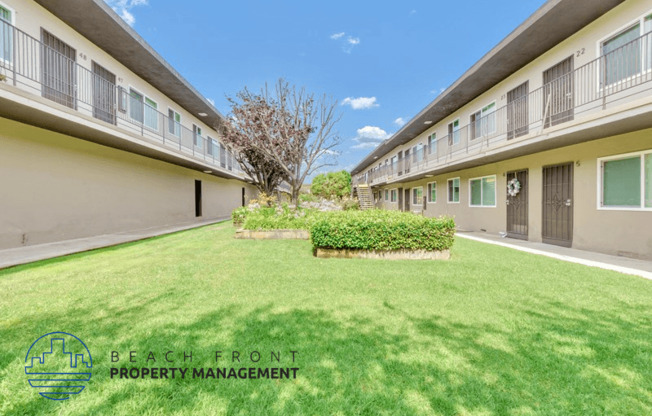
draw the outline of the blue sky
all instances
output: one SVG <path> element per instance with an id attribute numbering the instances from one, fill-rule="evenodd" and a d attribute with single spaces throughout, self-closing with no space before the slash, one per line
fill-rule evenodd
<path id="1" fill-rule="evenodd" d="M 330 1 L 326 2 L 241 0 L 235 2 L 150 0 L 106 0 L 130 25 L 225 115 L 229 113 L 226 95 L 232 96 L 245 86 L 257 91 L 267 82 L 272 84 L 280 77 L 317 94 L 326 94 L 339 101 L 342 117 L 337 129 L 342 139 L 336 167 L 350 169 L 378 143 L 399 129 L 402 121 L 407 122 L 472 65 L 544 3 L 544 0 L 464 1 L 398 1 L 392 2 Z"/>

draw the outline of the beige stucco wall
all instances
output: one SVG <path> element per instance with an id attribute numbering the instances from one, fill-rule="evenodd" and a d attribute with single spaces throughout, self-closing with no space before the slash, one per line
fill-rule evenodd
<path id="1" fill-rule="evenodd" d="M 215 139 L 219 139 L 219 134 L 196 115 L 189 112 L 144 80 L 139 77 L 117 60 L 77 32 L 72 28 L 34 1 L 20 0 L 0 0 L 0 4 L 14 11 L 14 24 L 17 28 L 38 40 L 41 38 L 41 27 L 75 49 L 77 53 L 76 63 L 91 71 L 93 61 L 110 71 L 116 76 L 116 85 L 128 90 L 132 88 L 151 99 L 157 103 L 157 110 L 167 116 L 169 107 L 181 115 L 181 124 L 191 130 L 193 124 L 201 127 L 203 137 L 209 136 Z M 18 87 L 40 95 L 40 85 L 22 79 Z M 91 116 L 92 110 L 86 105 L 79 105 L 77 111 Z M 121 123 L 123 127 L 138 129 L 129 124 Z M 38 62 L 39 57 L 37 53 L 33 58 Z M 167 125 L 161 127 L 167 130 Z M 6 74 L 11 77 L 11 72 Z"/>
<path id="2" fill-rule="evenodd" d="M 242 187 L 246 188 L 247 199 L 255 195 L 255 189 L 242 181 L 224 179 L 156 160 L 99 145 L 35 127 L 0 118 L 0 227 L 0 249 L 145 228 L 198 220 L 228 217 L 232 209 L 241 205 Z M 194 180 L 202 180 L 203 216 L 195 219 Z"/>
<path id="3" fill-rule="evenodd" d="M 430 216 L 449 215 L 454 217 L 459 227 L 464 230 L 479 231 L 483 229 L 490 233 L 497 233 L 506 230 L 506 172 L 525 169 L 529 169 L 529 206 L 528 227 L 530 241 L 542 241 L 542 166 L 574 162 L 574 199 L 573 247 L 577 248 L 633 257 L 652 259 L 652 211 L 620 210 L 598 210 L 598 158 L 652 149 L 652 129 L 639 131 L 498 162 L 407 183 L 390 185 L 385 188 L 424 186 L 424 196 L 429 182 L 437 181 L 437 202 L 427 204 L 425 215 Z M 469 207 L 469 179 L 488 175 L 496 175 L 496 207 Z M 460 176 L 460 204 L 447 203 L 447 179 Z M 388 209 L 399 209 L 397 204 L 383 203 L 382 206 Z"/>
<path id="4" fill-rule="evenodd" d="M 543 86 L 543 72 L 572 55 L 575 69 L 579 68 L 600 56 L 600 44 L 607 38 L 626 28 L 644 16 L 652 13 L 652 5 L 651 1 L 627 0 L 580 30 L 505 79 L 499 82 L 495 86 L 460 108 L 444 119 L 429 128 L 404 145 L 397 146 L 364 169 L 362 173 L 397 155 L 399 151 L 410 149 L 419 144 L 427 145 L 429 135 L 436 132 L 436 137 L 440 140 L 448 135 L 448 124 L 459 118 L 461 129 L 470 124 L 470 115 L 494 101 L 498 110 L 507 104 L 507 92 L 529 80 L 529 90 L 530 94 Z M 583 91 L 578 84 L 576 88 L 576 102 L 581 101 L 579 96 Z M 542 115 L 533 112 L 536 108 L 530 105 L 531 120 Z M 575 109 L 575 118 L 582 117 L 583 108 Z M 627 91 L 627 95 L 631 95 L 639 89 L 634 88 Z M 638 95 L 629 97 L 628 101 L 642 96 Z M 643 97 L 650 97 L 649 91 Z M 505 121 L 499 118 L 497 124 Z M 595 84 L 600 81 L 596 77 Z"/>

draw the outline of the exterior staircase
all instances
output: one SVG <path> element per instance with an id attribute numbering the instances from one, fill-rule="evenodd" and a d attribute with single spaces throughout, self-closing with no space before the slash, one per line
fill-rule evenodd
<path id="1" fill-rule="evenodd" d="M 357 194 L 361 210 L 373 209 L 374 207 L 373 195 L 370 187 L 366 184 L 361 184 L 357 186 Z"/>

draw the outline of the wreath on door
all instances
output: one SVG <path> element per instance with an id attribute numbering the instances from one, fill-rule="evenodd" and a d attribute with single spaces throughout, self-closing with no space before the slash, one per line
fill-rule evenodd
<path id="1" fill-rule="evenodd" d="M 514 197 L 519 194 L 521 187 L 521 185 L 517 178 L 514 178 L 507 182 L 507 191 L 510 196 Z"/>

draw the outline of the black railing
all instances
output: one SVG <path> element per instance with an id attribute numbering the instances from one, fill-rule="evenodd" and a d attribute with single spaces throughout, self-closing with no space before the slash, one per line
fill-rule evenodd
<path id="1" fill-rule="evenodd" d="M 523 136 L 540 134 L 546 129 L 572 120 L 578 115 L 598 112 L 607 108 L 609 104 L 619 103 L 626 99 L 649 98 L 649 90 L 652 86 L 652 33 L 648 33 L 578 68 L 552 80 L 536 90 L 510 101 L 505 105 L 472 120 L 469 124 L 457 128 L 452 124 L 447 126 L 448 134 L 431 143 L 415 150 L 410 148 L 410 154 L 394 163 L 370 165 L 366 172 L 354 177 L 354 184 L 361 183 L 375 184 L 402 180 L 407 177 L 433 170 L 442 165 L 447 164 L 503 146 L 511 140 Z"/>
<path id="2" fill-rule="evenodd" d="M 108 71 L 93 71 L 81 65 L 74 60 L 6 22 L 0 19 L 0 74 L 4 81 L 40 95 L 52 101 L 91 116 L 103 122 L 111 124 L 122 130 L 136 134 L 164 148 L 176 151 L 217 168 L 245 175 L 231 152 L 215 138 L 203 136 L 157 110 L 156 104 L 137 92 L 126 90 L 109 80 Z"/>

